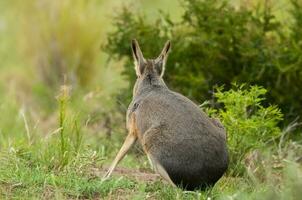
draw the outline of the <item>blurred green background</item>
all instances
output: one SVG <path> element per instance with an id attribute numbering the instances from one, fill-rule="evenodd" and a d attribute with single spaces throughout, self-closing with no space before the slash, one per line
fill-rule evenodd
<path id="1" fill-rule="evenodd" d="M 85 1 L 81 0 L 69 1 L 25 1 L 14 0 L 0 2 L 1 13 L 0 18 L 0 32 L 1 44 L 0 48 L 1 72 L 0 86 L 2 103 L 6 100 L 15 103 L 15 107 L 20 107 L 33 115 L 33 124 L 37 121 L 46 128 L 52 125 L 52 116 L 56 110 L 56 99 L 61 85 L 65 84 L 70 87 L 73 103 L 78 112 L 84 112 L 83 118 L 90 116 L 92 121 L 98 120 L 100 116 L 110 118 L 112 109 L 118 108 L 125 109 L 129 102 L 123 102 L 116 98 L 123 88 L 128 87 L 129 83 L 126 77 L 122 73 L 124 60 L 110 60 L 111 55 L 105 52 L 103 47 L 107 42 L 107 33 L 115 29 L 113 25 L 114 19 L 122 11 L 124 7 L 128 6 L 137 11 L 143 8 L 150 21 L 159 16 L 159 9 L 166 9 L 173 14 L 174 18 L 178 19 L 182 10 L 178 2 L 160 1 L 103 1 L 99 0 Z M 10 135 L 4 131 L 4 135 Z"/>
<path id="2" fill-rule="evenodd" d="M 260 197 L 285 199 L 289 196 L 300 196 L 301 176 L 302 148 L 301 144 L 302 84 L 302 0 L 215 0 L 211 1 L 201 0 L 88 0 L 0 0 L 0 196 L 7 199 L 20 199 L 24 195 L 34 199 L 57 199 L 100 198 L 117 199 L 126 194 L 125 199 L 153 199 L 202 199 L 207 197 L 221 199 L 256 199 Z M 152 58 L 158 55 L 166 40 L 172 40 L 172 50 L 167 63 L 164 79 L 170 88 L 185 95 L 202 107 L 209 115 L 219 118 L 227 129 L 230 155 L 230 167 L 225 178 L 212 190 L 188 194 L 159 182 L 147 183 L 131 179 L 113 179 L 106 183 L 101 182 L 99 176 L 110 162 L 120 147 L 126 133 L 125 124 L 125 114 L 131 98 L 135 75 L 130 46 L 130 42 L 135 37 L 139 42 L 146 58 Z M 150 167 L 140 148 L 136 146 L 120 165 L 124 167 L 150 171 Z"/>
<path id="3" fill-rule="evenodd" d="M 2 98 L 14 99 L 28 110 L 32 109 L 47 118 L 55 108 L 55 97 L 61 85 L 66 84 L 71 87 L 72 95 L 77 103 L 90 106 L 90 112 L 101 109 L 103 114 L 107 113 L 103 107 L 110 110 L 119 106 L 126 107 L 131 99 L 131 89 L 135 78 L 129 46 L 129 42 L 133 37 L 139 40 L 147 57 L 155 57 L 166 39 L 172 40 L 173 48 L 167 67 L 165 78 L 171 88 L 184 94 L 199 103 L 212 98 L 214 87 L 224 85 L 226 89 L 231 88 L 232 83 L 244 83 L 261 85 L 268 89 L 266 104 L 278 104 L 286 116 L 285 122 L 289 123 L 302 113 L 300 89 L 301 83 L 301 10 L 298 1 L 233 1 L 214 2 L 192 1 L 85 1 L 32 1 L 26 2 L 15 0 L 11 1 L 1 1 L 1 47 L 0 51 L 1 61 L 1 82 Z M 95 103 L 81 102 L 80 98 L 85 95 L 90 100 Z M 89 109 L 81 107 L 85 113 Z"/>

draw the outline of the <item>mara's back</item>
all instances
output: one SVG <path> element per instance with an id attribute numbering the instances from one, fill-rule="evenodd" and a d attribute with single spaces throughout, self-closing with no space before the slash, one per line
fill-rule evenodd
<path id="1" fill-rule="evenodd" d="M 137 107 L 135 111 L 138 134 L 141 134 L 141 138 L 145 138 L 144 142 L 147 150 L 165 169 L 174 183 L 178 185 L 182 185 L 187 189 L 201 188 L 213 184 L 222 176 L 228 165 L 228 160 L 225 137 L 225 133 L 224 129 L 215 125 L 206 114 L 202 112 L 200 108 L 187 98 L 164 87 L 155 87 L 148 92 L 137 97 L 134 101 Z"/>

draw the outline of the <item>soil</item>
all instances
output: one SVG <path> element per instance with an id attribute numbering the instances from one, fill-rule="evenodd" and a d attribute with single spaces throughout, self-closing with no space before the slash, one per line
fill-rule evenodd
<path id="1" fill-rule="evenodd" d="M 117 167 L 114 171 L 112 175 L 115 176 L 125 176 L 127 177 L 136 179 L 137 181 L 152 182 L 153 182 L 160 179 L 160 175 L 153 172 L 147 169 L 133 169 L 121 167 Z M 101 176 L 107 172 L 108 167 L 103 167 L 105 168 L 99 169 L 95 172 L 97 176 Z"/>

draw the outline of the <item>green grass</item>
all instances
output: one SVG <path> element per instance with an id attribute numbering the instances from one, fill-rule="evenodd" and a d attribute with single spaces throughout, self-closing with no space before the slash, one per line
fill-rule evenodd
<path id="1" fill-rule="evenodd" d="M 27 162 L 18 161 L 18 164 L 11 162 L 9 162 L 15 166 L 4 165 L 1 167 L 1 185 L 2 198 L 11 199 L 21 199 L 25 197 L 29 199 L 44 199 L 45 197 L 59 199 L 63 198 L 70 199 L 103 197 L 114 191 L 121 189 L 125 190 L 132 189 L 135 187 L 135 182 L 124 178 L 118 179 L 111 179 L 105 182 L 101 182 L 99 178 L 88 174 L 82 173 L 74 168 L 67 169 L 63 171 L 56 171 L 44 169 L 42 166 L 32 166 Z M 3 169 L 2 167 L 6 167 L 6 169 Z"/>
<path id="2" fill-rule="evenodd" d="M 268 180 L 274 176 L 268 176 L 269 179 L 261 182 L 253 180 L 249 177 L 233 177 L 225 176 L 216 184 L 214 188 L 210 188 L 205 191 L 186 192 L 168 185 L 160 179 L 153 182 L 139 181 L 130 177 L 120 176 L 116 176 L 106 181 L 101 181 L 100 174 L 97 173 L 98 169 L 102 167 L 103 162 L 92 162 L 93 158 L 95 159 L 100 156 L 98 153 L 82 151 L 78 159 L 71 163 L 63 169 L 55 169 L 46 164 L 33 160 L 32 156 L 28 156 L 11 150 L 11 152 L 1 152 L 0 180 L 0 189 L 1 199 L 34 199 L 119 199 L 208 199 L 270 199 L 271 196 L 275 199 L 297 199 L 301 193 L 300 189 L 302 185 L 301 172 L 296 164 L 292 163 L 288 164 L 284 169 L 280 176 L 284 176 L 281 183 L 276 180 Z M 133 154 L 125 158 L 127 159 L 134 157 Z M 135 163 L 139 166 L 138 159 Z M 135 162 L 134 158 L 131 162 Z"/>
<path id="3" fill-rule="evenodd" d="M 68 97 L 66 91 L 62 91 L 58 104 L 58 123 L 59 129 L 53 133 L 45 136 L 34 135 L 29 143 L 25 129 L 32 130 L 33 127 L 25 127 L 25 121 L 21 121 L 17 131 L 24 134 L 20 138 L 19 142 L 7 144 L 1 148 L 0 157 L 0 199 L 129 199 L 239 199 L 297 199 L 301 198 L 302 176 L 302 169 L 296 158 L 301 157 L 302 145 L 292 142 L 283 145 L 279 152 L 273 149 L 268 149 L 257 157 L 246 163 L 247 169 L 243 175 L 234 176 L 234 169 L 230 169 L 225 175 L 213 188 L 209 188 L 204 191 L 189 192 L 170 186 L 161 179 L 150 181 L 135 178 L 131 172 L 117 175 L 105 181 L 100 180 L 104 172 L 103 168 L 110 164 L 121 145 L 124 137 L 122 133 L 115 132 L 110 139 L 105 136 L 92 138 L 84 132 L 74 128 L 75 119 L 70 110 L 71 102 L 67 101 Z M 119 166 L 131 169 L 150 169 L 146 158 L 137 146 L 126 156 Z M 10 117 L 15 118 L 16 112 L 11 112 Z M 82 138 L 81 145 L 78 145 L 78 138 Z"/>
<path id="4" fill-rule="evenodd" d="M 111 138 L 104 132 L 98 133 L 91 130 L 95 123 L 88 123 L 86 114 L 78 113 L 79 109 L 78 97 L 70 94 L 67 86 L 63 86 L 57 98 L 56 115 L 54 116 L 56 123 L 45 133 L 33 122 L 32 113 L 23 111 L 17 101 L 12 101 L 13 96 L 8 96 L 1 104 L 2 113 L 6 116 L 0 123 L 1 140 L 0 153 L 0 199 L 143 199 L 258 199 L 299 199 L 302 195 L 302 168 L 301 163 L 302 145 L 287 139 L 287 134 L 292 133 L 291 129 L 297 125 L 292 125 L 286 131 L 282 131 L 283 142 L 278 145 L 267 145 L 256 151 L 256 147 L 252 148 L 242 161 L 233 159 L 230 168 L 221 180 L 212 188 L 201 191 L 187 192 L 169 185 L 160 178 L 150 181 L 143 178 L 136 178 L 136 173 L 133 169 L 147 171 L 153 174 L 146 158 L 139 146 L 134 147 L 118 166 L 129 170 L 121 174 L 117 174 L 105 181 L 100 180 L 106 168 L 114 158 L 126 135 L 123 121 L 117 120 L 124 117 L 117 114 L 114 119 L 118 121 L 118 127 L 112 127 L 113 131 Z M 235 167 L 240 163 L 246 169 L 238 173 Z M 242 98 L 248 98 L 248 94 L 241 95 L 241 90 L 236 98 L 237 102 Z M 255 138 L 250 138 L 250 142 L 255 142 Z M 231 109 L 226 109 L 230 111 L 237 113 Z M 229 145 L 234 145 L 229 140 Z M 43 123 L 49 123 L 46 119 Z M 251 127 L 257 129 L 257 125 Z"/>

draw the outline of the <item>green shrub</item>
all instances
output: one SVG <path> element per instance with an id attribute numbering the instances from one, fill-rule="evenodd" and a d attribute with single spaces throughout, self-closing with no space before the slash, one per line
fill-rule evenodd
<path id="1" fill-rule="evenodd" d="M 219 118 L 225 126 L 227 133 L 228 146 L 230 155 L 230 170 L 236 173 L 241 172 L 243 168 L 242 161 L 246 156 L 249 151 L 257 149 L 262 150 L 270 146 L 272 147 L 276 147 L 276 141 L 281 137 L 281 131 L 278 125 L 282 120 L 283 115 L 278 107 L 274 106 L 262 106 L 265 100 L 264 95 L 268 92 L 264 88 L 257 86 L 252 86 L 246 89 L 244 85 L 238 86 L 234 84 L 234 88 L 227 91 L 223 91 L 222 88 L 218 88 L 214 94 L 215 97 L 222 108 L 218 109 L 214 108 L 207 109 L 207 112 L 213 117 Z"/>
<path id="2" fill-rule="evenodd" d="M 175 22 L 163 12 L 160 19 L 150 22 L 141 14 L 126 8 L 115 18 L 114 25 L 116 29 L 108 35 L 108 43 L 103 49 L 114 59 L 128 58 L 124 66 L 124 72 L 132 84 L 135 79 L 130 48 L 130 42 L 133 37 L 138 39 L 147 57 L 156 57 L 162 45 L 168 38 L 172 40 L 172 52 L 169 57 L 165 78 L 170 87 L 197 101 L 211 97 L 212 85 L 224 85 L 226 89 L 230 89 L 233 82 L 261 85 L 269 90 L 267 101 L 278 105 L 290 116 L 302 114 L 302 108 L 300 90 L 302 84 L 301 73 L 302 48 L 301 43 L 302 4 L 297 0 L 291 0 L 293 7 L 290 13 L 292 21 L 285 26 L 275 17 L 273 5 L 266 1 L 255 10 L 245 5 L 235 7 L 228 1 L 184 0 L 182 2 L 184 13 L 180 22 Z M 284 9 L 278 9 L 279 12 L 288 12 Z"/>

